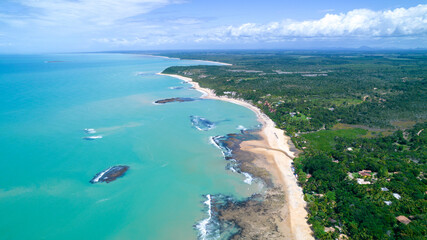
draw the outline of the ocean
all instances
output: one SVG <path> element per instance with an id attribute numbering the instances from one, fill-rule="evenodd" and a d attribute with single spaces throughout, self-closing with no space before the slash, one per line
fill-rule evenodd
<path id="1" fill-rule="evenodd" d="M 172 77 L 155 75 L 170 66 L 213 64 L 131 54 L 56 54 L 52 55 L 0 55 L 0 239 L 197 239 L 212 239 L 223 238 L 217 230 L 209 229 L 211 211 L 209 199 L 212 194 L 230 195 L 240 200 L 262 190 L 262 184 L 250 183 L 244 175 L 228 170 L 223 154 L 211 141 L 211 137 L 240 132 L 241 127 L 256 128 L 258 124 L 255 114 L 248 109 L 231 103 L 215 100 L 197 99 L 203 94 L 192 89 L 190 85 Z M 109 183 L 89 183 L 96 174 L 114 165 L 126 165 L 130 167 L 123 177 Z M 175 97 L 194 98 L 197 101 L 154 104 L 156 100 Z M 206 129 L 194 127 L 193 115 L 209 120 L 214 125 Z M 94 135 L 103 137 L 90 141 L 83 138 Z M 93 134 L 85 132 L 86 128 L 92 128 L 97 132 Z"/>

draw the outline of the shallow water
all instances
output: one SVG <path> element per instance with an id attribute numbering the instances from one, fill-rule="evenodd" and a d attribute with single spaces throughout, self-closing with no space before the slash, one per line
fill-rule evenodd
<path id="1" fill-rule="evenodd" d="M 0 159 L 2 166 L 0 170 L 0 239 L 196 239 L 199 234 L 194 226 L 202 220 L 208 218 L 206 194 L 225 194 L 243 198 L 259 190 L 260 185 L 244 183 L 245 176 L 228 170 L 221 151 L 210 143 L 210 137 L 239 131 L 238 127 L 252 128 L 258 124 L 255 114 L 246 108 L 226 102 L 207 100 L 159 105 L 153 104 L 156 100 L 175 97 L 199 97 L 201 93 L 187 88 L 189 84 L 181 84 L 181 80 L 156 74 L 169 66 L 201 64 L 197 62 L 124 54 L 66 54 L 60 55 L 0 55 Z M 95 174 L 115 165 L 127 165 L 131 167 L 122 178 L 110 183 L 89 183 Z M 198 131 L 189 120 L 191 115 L 203 117 L 215 123 L 215 128 L 205 131 Z M 90 141 L 84 140 L 86 136 L 103 136 Z M 97 132 L 93 134 L 85 132 L 85 128 L 92 128 Z M 185 88 L 172 89 L 181 85 Z"/>

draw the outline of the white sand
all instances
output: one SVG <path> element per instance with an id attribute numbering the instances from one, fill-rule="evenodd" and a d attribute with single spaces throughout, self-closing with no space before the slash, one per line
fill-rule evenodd
<path id="1" fill-rule="evenodd" d="M 232 64 L 228 63 L 220 62 L 216 61 L 202 60 L 185 59 L 183 59 L 171 57 L 157 55 L 143 54 L 138 54 L 142 56 L 156 57 L 168 59 L 173 59 L 184 60 L 200 62 L 205 62 L 217 64 L 219 65 L 232 66 Z"/>
<path id="2" fill-rule="evenodd" d="M 314 239 L 312 236 L 312 231 L 307 221 L 306 203 L 303 198 L 303 193 L 301 187 L 298 186 L 296 177 L 294 175 L 291 169 L 292 159 L 295 157 L 288 144 L 289 136 L 285 135 L 283 130 L 276 128 L 274 122 L 258 108 L 243 100 L 230 98 L 225 96 L 218 97 L 213 90 L 205 88 L 201 88 L 197 82 L 195 82 L 190 78 L 172 74 L 166 74 L 158 73 L 158 75 L 164 75 L 174 77 L 192 84 L 196 90 L 203 93 L 201 98 L 221 100 L 229 102 L 243 106 L 251 110 L 256 113 L 258 120 L 263 125 L 262 134 L 265 138 L 266 143 L 272 151 L 268 152 L 274 157 L 275 167 L 280 172 L 284 193 L 285 191 L 287 202 L 287 206 L 289 210 L 289 216 L 284 216 L 289 224 L 292 232 L 293 239 L 303 240 Z"/>
<path id="3" fill-rule="evenodd" d="M 205 62 L 219 64 L 219 65 L 232 66 L 232 64 L 221 62 L 215 61 L 201 60 L 197 60 L 185 59 L 188 60 L 192 61 Z"/>

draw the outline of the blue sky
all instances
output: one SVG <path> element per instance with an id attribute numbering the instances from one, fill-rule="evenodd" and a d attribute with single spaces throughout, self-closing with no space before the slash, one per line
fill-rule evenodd
<path id="1" fill-rule="evenodd" d="M 0 5 L 0 53 L 70 52 L 79 51 L 130 50 L 179 49 L 242 49 L 273 48 L 292 49 L 297 48 L 352 47 L 368 46 L 382 48 L 414 48 L 427 46 L 427 1 L 387 0 L 360 0 L 356 1 L 318 0 L 266 0 L 260 1 L 236 0 L 75 0 L 1 0 Z"/>

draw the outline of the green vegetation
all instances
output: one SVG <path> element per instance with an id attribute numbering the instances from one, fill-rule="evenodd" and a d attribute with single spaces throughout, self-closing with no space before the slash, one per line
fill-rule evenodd
<path id="1" fill-rule="evenodd" d="M 368 131 L 363 129 L 355 128 L 350 129 L 327 130 L 310 133 L 305 134 L 298 138 L 293 138 L 298 140 L 296 146 L 302 149 L 309 148 L 305 151 L 327 152 L 331 150 L 337 143 L 337 141 L 341 141 L 342 138 L 349 139 L 356 138 L 357 136 L 361 136 L 366 135 Z M 304 148 L 305 144 L 307 146 Z"/>
<path id="2" fill-rule="evenodd" d="M 416 125 L 413 129 L 405 131 L 396 131 L 392 136 L 373 138 L 360 138 L 357 134 L 368 130 L 353 131 L 357 129 L 321 131 L 304 135 L 295 139 L 297 143 L 306 142 L 310 145 L 303 155 L 295 159 L 294 164 L 298 178 L 304 190 L 310 211 L 309 221 L 313 226 L 334 227 L 354 239 L 423 239 L 427 233 L 426 214 L 427 203 L 425 195 L 426 188 L 425 167 L 427 156 L 427 133 L 422 132 L 418 135 L 419 130 L 427 128 L 427 123 Z M 317 237 L 321 239 L 333 239 L 338 237 L 339 231 L 324 233 L 323 228 L 316 231 Z M 407 225 L 396 222 L 396 217 L 401 215 L 408 217 L 412 222 Z M 371 170 L 366 176 L 360 176 L 358 171 Z M 366 184 L 358 184 L 356 178 L 362 179 Z M 402 198 L 398 199 L 392 193 L 397 193 Z M 391 204 L 387 205 L 388 200 Z"/>
<path id="3" fill-rule="evenodd" d="M 166 69 L 164 73 L 177 74 L 193 78 L 203 87 L 211 88 L 219 95 L 245 99 L 258 106 L 291 136 L 296 147 L 303 151 L 294 161 L 295 173 L 304 191 L 309 210 L 309 220 L 318 239 L 334 239 L 347 237 L 351 239 L 425 239 L 427 235 L 426 161 L 427 157 L 427 52 L 385 52 L 379 53 L 355 52 L 325 52 L 235 51 L 231 52 L 197 52 L 167 53 L 168 56 L 189 59 L 202 59 L 232 63 L 234 66 L 205 66 L 173 67 Z"/>
<path id="4" fill-rule="evenodd" d="M 427 76 L 427 54 L 415 53 L 372 54 L 360 53 L 308 53 L 304 55 L 298 55 L 294 53 L 266 52 L 250 53 L 246 52 L 226 53 L 215 53 L 194 53 L 170 54 L 170 56 L 191 59 L 199 58 L 233 63 L 233 66 L 217 66 L 173 67 L 166 69 L 164 73 L 176 73 L 191 77 L 203 87 L 214 89 L 218 95 L 226 95 L 230 92 L 236 92 L 236 97 L 251 101 L 260 107 L 282 128 L 290 134 L 317 130 L 331 127 L 338 122 L 362 125 L 373 127 L 393 128 L 392 123 L 396 121 L 421 121 L 426 118 L 427 86 L 425 80 Z M 394 60 L 402 58 L 406 60 Z"/>

